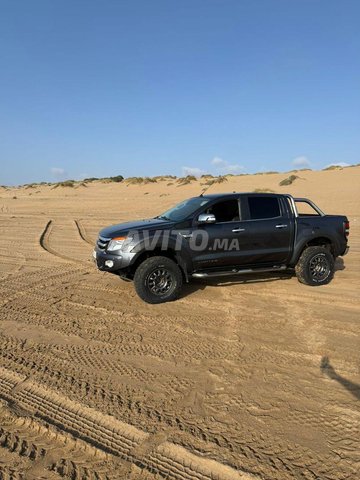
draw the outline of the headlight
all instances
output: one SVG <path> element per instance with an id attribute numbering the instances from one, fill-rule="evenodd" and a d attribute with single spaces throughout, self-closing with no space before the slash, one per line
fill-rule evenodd
<path id="1" fill-rule="evenodd" d="M 132 239 L 132 237 L 128 237 L 127 236 L 123 237 L 116 237 L 110 240 L 110 241 L 107 247 L 107 251 L 116 251 L 121 250 L 124 246 L 124 245 L 129 243 Z"/>
<path id="2" fill-rule="evenodd" d="M 123 245 L 125 240 L 128 237 L 116 237 L 111 240 L 110 241 L 107 247 L 107 251 L 116 251 L 121 249 Z"/>

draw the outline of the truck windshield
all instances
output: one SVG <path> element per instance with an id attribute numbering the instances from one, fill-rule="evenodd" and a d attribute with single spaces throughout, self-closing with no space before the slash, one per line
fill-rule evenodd
<path id="1" fill-rule="evenodd" d="M 199 197 L 196 197 L 185 200 L 174 207 L 155 218 L 159 218 L 172 221 L 182 221 L 186 219 L 197 210 L 201 207 L 207 204 L 210 200 L 209 198 Z"/>

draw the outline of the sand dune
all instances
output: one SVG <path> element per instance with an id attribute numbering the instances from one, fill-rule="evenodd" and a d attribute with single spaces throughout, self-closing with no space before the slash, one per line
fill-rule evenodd
<path id="1" fill-rule="evenodd" d="M 205 188 L 203 179 L 181 186 L 169 179 L 141 185 L 96 182 L 74 188 L 43 186 L 0 189 L 0 478 L 25 479 L 184 479 L 357 479 L 360 471 L 360 312 L 359 297 L 360 275 L 360 166 L 335 170 L 297 172 L 298 178 L 289 186 L 278 186 L 289 174 L 270 174 L 229 177 L 226 182 L 210 186 L 208 192 L 269 190 L 312 198 L 326 213 L 347 215 L 350 221 L 350 254 L 338 260 L 335 278 L 329 285 L 318 288 L 305 287 L 289 274 L 252 276 L 230 281 L 194 282 L 185 287 L 182 297 L 174 303 L 150 306 L 138 299 L 131 284 L 97 271 L 91 261 L 92 245 L 100 228 L 109 224 L 157 215 L 182 199 L 199 194 Z"/>

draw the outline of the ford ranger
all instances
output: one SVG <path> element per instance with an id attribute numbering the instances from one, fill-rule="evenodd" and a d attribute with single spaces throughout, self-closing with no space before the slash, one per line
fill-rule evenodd
<path id="1" fill-rule="evenodd" d="M 154 218 L 108 226 L 100 231 L 93 255 L 98 269 L 115 274 L 126 280 L 133 281 L 137 294 L 147 303 L 160 303 L 176 299 L 179 295 L 184 281 L 189 282 L 191 278 L 205 278 L 229 276 L 260 272 L 272 272 L 294 269 L 298 280 L 306 285 L 317 286 L 328 284 L 334 276 L 336 257 L 345 255 L 348 250 L 349 221 L 346 216 L 325 214 L 310 199 L 296 198 L 286 194 L 231 193 L 227 194 L 206 194 L 188 199 Z"/>

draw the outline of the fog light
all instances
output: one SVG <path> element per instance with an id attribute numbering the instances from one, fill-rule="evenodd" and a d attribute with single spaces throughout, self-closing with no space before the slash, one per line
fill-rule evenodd
<path id="1" fill-rule="evenodd" d="M 111 260 L 106 260 L 105 262 L 105 266 L 109 268 L 112 268 L 114 266 L 114 262 Z"/>

